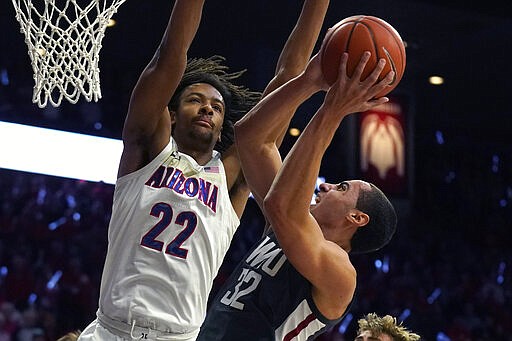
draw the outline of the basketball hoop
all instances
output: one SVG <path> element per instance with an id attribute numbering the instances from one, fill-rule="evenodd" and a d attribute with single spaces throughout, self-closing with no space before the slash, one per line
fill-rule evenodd
<path id="1" fill-rule="evenodd" d="M 34 85 L 32 101 L 42 108 L 46 107 L 49 101 L 54 107 L 60 106 L 63 97 L 73 104 L 77 103 L 81 94 L 89 102 L 93 100 L 97 102 L 101 97 L 99 71 L 99 53 L 106 28 L 110 20 L 124 0 L 12 0 L 16 13 L 16 18 L 21 26 L 20 32 L 24 34 L 34 74 Z"/>

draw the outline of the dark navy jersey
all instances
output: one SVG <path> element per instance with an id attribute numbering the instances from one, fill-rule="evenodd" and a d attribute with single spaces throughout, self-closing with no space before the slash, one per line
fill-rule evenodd
<path id="1" fill-rule="evenodd" d="M 225 340 L 241 341 L 270 340 L 311 340 L 342 319 L 330 320 L 324 317 L 318 310 L 312 299 L 310 282 L 297 272 L 286 258 L 273 232 L 261 240 L 244 258 L 228 279 L 213 301 L 197 340 L 204 341 Z"/>

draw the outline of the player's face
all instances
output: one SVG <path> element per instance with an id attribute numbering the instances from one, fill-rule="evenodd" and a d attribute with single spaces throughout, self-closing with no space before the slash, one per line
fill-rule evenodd
<path id="1" fill-rule="evenodd" d="M 335 240 L 325 234 L 328 232 L 323 227 L 344 225 L 348 220 L 352 220 L 355 212 L 359 212 L 356 208 L 357 201 L 361 190 L 371 190 L 370 184 L 357 180 L 351 180 L 342 182 L 338 184 L 333 184 L 325 183 L 320 185 L 320 190 L 315 199 L 316 203 L 311 209 L 311 213 L 317 221 L 322 229 L 326 238 L 330 240 Z M 341 231 L 350 231 L 343 228 Z"/>
<path id="2" fill-rule="evenodd" d="M 320 190 L 315 199 L 316 203 L 315 210 L 321 207 L 325 207 L 332 211 L 343 213 L 348 212 L 348 210 L 356 207 L 357 201 L 361 190 L 371 190 L 370 184 L 360 180 L 349 180 L 351 181 L 346 181 L 336 184 L 324 183 L 319 186 Z"/>
<path id="3" fill-rule="evenodd" d="M 222 96 L 218 90 L 210 84 L 204 83 L 199 83 L 188 86 L 181 95 L 179 107 L 174 117 L 175 122 L 174 131 L 175 138 L 178 139 L 182 136 L 200 141 L 206 143 L 215 144 L 219 137 L 221 132 L 224 118 L 225 106 Z"/>
<path id="4" fill-rule="evenodd" d="M 364 331 L 356 337 L 354 341 L 393 341 L 393 338 L 391 337 L 387 334 L 383 333 L 377 336 L 373 336 L 371 332 L 369 331 Z"/>

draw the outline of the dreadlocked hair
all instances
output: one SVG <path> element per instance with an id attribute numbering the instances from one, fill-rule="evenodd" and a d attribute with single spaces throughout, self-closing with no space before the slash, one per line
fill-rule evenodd
<path id="1" fill-rule="evenodd" d="M 178 107 L 180 98 L 183 91 L 190 85 L 198 83 L 206 83 L 211 85 L 219 91 L 223 98 L 225 106 L 225 112 L 220 141 L 215 145 L 214 149 L 222 153 L 234 143 L 234 124 L 250 110 L 261 98 L 261 92 L 252 91 L 244 86 L 235 84 L 233 81 L 239 78 L 245 73 L 245 69 L 237 72 L 229 73 L 229 67 L 221 64 L 226 60 L 223 56 L 215 55 L 208 58 L 195 58 L 189 59 L 183 76 L 169 104 L 170 110 L 176 111 Z"/>

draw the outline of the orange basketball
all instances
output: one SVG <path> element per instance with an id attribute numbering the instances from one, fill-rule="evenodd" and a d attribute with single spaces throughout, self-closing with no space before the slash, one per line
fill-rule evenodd
<path id="1" fill-rule="evenodd" d="M 395 73 L 395 77 L 390 86 L 378 94 L 376 97 L 384 96 L 396 87 L 402 78 L 405 69 L 406 59 L 405 46 L 398 32 L 389 24 L 385 21 L 377 17 L 362 15 L 357 15 L 346 18 L 336 24 L 326 35 L 323 41 L 320 51 L 320 56 L 322 71 L 326 81 L 331 85 L 335 82 L 338 77 L 340 60 L 343 52 L 348 52 L 349 56 L 347 63 L 347 76 L 352 76 L 355 68 L 359 62 L 362 55 L 365 51 L 371 51 L 371 56 L 363 72 L 361 79 L 365 79 L 375 67 L 380 58 L 386 58 L 386 65 L 379 77 L 379 81 L 392 69 Z"/>

